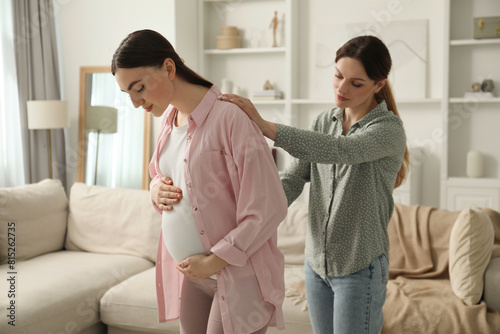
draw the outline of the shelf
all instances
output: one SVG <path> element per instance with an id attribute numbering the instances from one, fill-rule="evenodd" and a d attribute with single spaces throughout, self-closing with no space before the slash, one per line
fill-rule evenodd
<path id="1" fill-rule="evenodd" d="M 500 38 L 498 39 L 471 39 L 455 40 L 451 40 L 450 43 L 451 46 L 468 46 L 489 45 L 493 45 L 500 44 Z"/>
<path id="2" fill-rule="evenodd" d="M 239 48 L 223 50 L 215 49 L 207 49 L 203 52 L 208 55 L 224 55 L 247 54 L 257 54 L 280 53 L 285 53 L 286 49 L 285 47 L 272 47 L 268 48 Z"/>
<path id="3" fill-rule="evenodd" d="M 440 98 L 426 98 L 422 99 L 404 99 L 396 100 L 396 104 L 436 104 L 441 103 L 442 99 Z"/>
<path id="4" fill-rule="evenodd" d="M 473 102 L 482 103 L 500 103 L 500 98 L 498 97 L 494 97 L 496 98 L 482 99 L 462 98 L 451 98 L 449 99 L 449 103 L 456 103 L 454 104 L 461 103 L 469 103 Z"/>
<path id="5" fill-rule="evenodd" d="M 269 0 L 203 0 L 203 2 L 208 3 L 233 3 L 250 2 L 260 2 L 271 1 Z"/>
<path id="6" fill-rule="evenodd" d="M 500 187 L 500 179 L 492 178 L 479 178 L 457 177 L 450 177 L 447 181 L 448 186 L 472 187 L 497 188 Z"/>
<path id="7" fill-rule="evenodd" d="M 260 100 L 250 99 L 253 104 L 256 105 L 284 105 L 286 101 L 284 99 L 274 100 Z"/>
<path id="8" fill-rule="evenodd" d="M 334 103 L 333 99 L 292 99 L 292 104 L 296 104 L 313 105 L 333 105 Z"/>
<path id="9" fill-rule="evenodd" d="M 427 98 L 423 99 L 405 99 L 397 100 L 396 103 L 399 104 L 437 104 L 442 102 L 441 98 Z M 331 99 L 292 99 L 292 104 L 315 105 L 335 104 L 334 103 L 333 98 Z"/>

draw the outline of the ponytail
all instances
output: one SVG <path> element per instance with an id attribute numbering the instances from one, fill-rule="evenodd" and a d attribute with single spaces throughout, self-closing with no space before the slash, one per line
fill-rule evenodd
<path id="1" fill-rule="evenodd" d="M 390 84 L 388 80 L 387 80 L 384 86 L 375 96 L 377 100 L 385 100 L 388 110 L 391 110 L 396 116 L 400 117 L 399 112 L 398 112 Z M 395 184 L 394 189 L 399 187 L 405 180 L 409 172 L 410 164 L 410 156 L 409 152 L 408 147 L 406 147 L 402 164 L 397 176 Z"/>

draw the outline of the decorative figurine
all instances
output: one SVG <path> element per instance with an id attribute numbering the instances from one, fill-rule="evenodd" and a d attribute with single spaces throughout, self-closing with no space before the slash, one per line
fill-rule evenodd
<path id="1" fill-rule="evenodd" d="M 494 88 L 494 84 L 493 80 L 489 79 L 486 79 L 482 82 L 481 87 L 482 91 L 485 92 L 493 92 Z"/>
<path id="2" fill-rule="evenodd" d="M 478 151 L 474 150 L 472 150 L 467 153 L 466 166 L 466 168 L 467 176 L 471 178 L 478 178 L 483 177 L 484 169 L 484 158 L 482 153 Z"/>
<path id="3" fill-rule="evenodd" d="M 475 83 L 472 83 L 470 87 L 470 91 L 476 93 L 481 91 L 481 84 L 477 82 L 473 82 Z"/>
<path id="4" fill-rule="evenodd" d="M 278 45 L 276 39 L 276 33 L 278 24 L 278 20 L 277 11 L 275 11 L 275 14 L 272 20 L 271 20 L 269 28 L 272 28 L 273 30 L 273 43 L 272 47 L 277 47 Z"/>
<path id="5" fill-rule="evenodd" d="M 267 79 L 263 86 L 263 90 L 259 91 L 254 91 L 253 95 L 253 99 L 266 100 L 273 100 L 282 99 L 282 92 L 279 90 L 274 88 L 274 87 L 269 81 Z"/>
<path id="6" fill-rule="evenodd" d="M 270 80 L 266 80 L 266 81 L 263 87 L 263 90 L 272 90 L 273 88 L 272 84 L 268 81 Z"/>

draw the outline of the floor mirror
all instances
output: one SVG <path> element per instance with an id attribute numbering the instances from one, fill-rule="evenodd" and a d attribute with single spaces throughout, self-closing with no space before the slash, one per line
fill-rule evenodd
<path id="1" fill-rule="evenodd" d="M 151 115 L 140 108 L 134 108 L 128 95 L 120 89 L 108 66 L 80 67 L 79 135 L 77 181 L 90 185 L 94 185 L 118 188 L 148 189 L 150 180 L 148 171 L 151 149 Z"/>

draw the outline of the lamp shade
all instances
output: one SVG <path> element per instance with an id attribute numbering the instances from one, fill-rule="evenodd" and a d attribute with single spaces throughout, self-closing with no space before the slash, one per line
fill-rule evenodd
<path id="1" fill-rule="evenodd" d="M 39 100 L 35 101 L 27 101 L 28 129 L 57 129 L 69 127 L 68 105 L 67 101 L 51 100 Z"/>
<path id="2" fill-rule="evenodd" d="M 117 109 L 112 107 L 104 106 L 93 106 L 87 105 L 85 119 L 86 117 L 86 129 L 98 131 L 102 133 L 117 133 Z"/>

